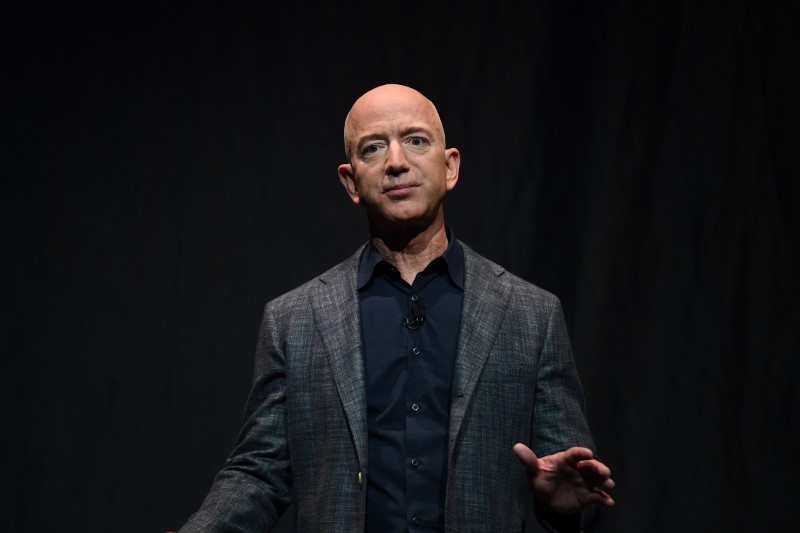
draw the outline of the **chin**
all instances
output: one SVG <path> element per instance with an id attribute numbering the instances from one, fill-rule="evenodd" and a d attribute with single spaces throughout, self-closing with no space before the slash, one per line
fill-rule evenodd
<path id="1" fill-rule="evenodd" d="M 385 218 L 389 221 L 400 224 L 405 223 L 422 223 L 426 221 L 430 221 L 435 217 L 431 217 L 430 214 L 422 210 L 404 210 L 397 212 L 387 213 Z"/>
<path id="2" fill-rule="evenodd" d="M 418 228 L 423 229 L 434 223 L 437 217 L 437 209 L 432 210 L 423 205 L 410 205 L 409 201 L 406 205 L 398 205 L 384 206 L 384 209 L 368 210 L 368 218 L 378 226 L 383 228 L 392 230 L 399 229 L 414 229 Z"/>
<path id="3" fill-rule="evenodd" d="M 391 229 L 404 230 L 424 230 L 432 225 L 436 217 L 425 213 L 413 213 L 415 214 L 405 213 L 407 214 L 392 216 L 385 218 L 387 227 Z"/>

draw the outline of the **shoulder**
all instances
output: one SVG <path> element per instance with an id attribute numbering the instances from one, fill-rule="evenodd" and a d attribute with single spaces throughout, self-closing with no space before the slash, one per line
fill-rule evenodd
<path id="1" fill-rule="evenodd" d="M 338 287 L 342 286 L 355 288 L 359 259 L 364 248 L 363 244 L 348 258 L 328 270 L 297 287 L 269 301 L 266 306 L 276 311 L 296 308 L 300 306 L 308 307 L 309 298 L 315 292 L 331 286 Z"/>
<path id="2" fill-rule="evenodd" d="M 484 290 L 489 286 L 498 285 L 507 289 L 512 300 L 534 301 L 547 307 L 552 307 L 560 304 L 558 297 L 544 289 L 508 271 L 503 267 L 479 254 L 459 240 L 464 253 L 465 267 L 465 280 L 466 290 Z"/>

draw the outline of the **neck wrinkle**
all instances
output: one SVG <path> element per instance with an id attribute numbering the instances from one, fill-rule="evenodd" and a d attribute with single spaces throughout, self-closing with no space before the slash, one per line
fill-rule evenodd
<path id="1" fill-rule="evenodd" d="M 407 238 L 393 240 L 378 236 L 372 236 L 372 242 L 385 260 L 397 268 L 401 276 L 409 285 L 413 284 L 416 275 L 423 270 L 430 262 L 439 257 L 447 250 L 448 242 L 445 227 L 443 222 L 436 227 L 430 226 L 422 232 Z"/>

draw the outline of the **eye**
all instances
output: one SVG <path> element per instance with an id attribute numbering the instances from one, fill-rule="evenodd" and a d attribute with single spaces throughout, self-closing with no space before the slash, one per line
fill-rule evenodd
<path id="1" fill-rule="evenodd" d="M 380 143 L 374 143 L 366 145 L 361 149 L 360 154 L 362 158 L 367 158 L 376 154 L 380 151 L 381 147 Z"/>
<path id="2" fill-rule="evenodd" d="M 412 150 L 416 152 L 422 153 L 426 152 L 430 148 L 430 144 L 429 140 L 425 137 L 420 135 L 413 135 L 406 138 L 405 143 L 408 149 Z"/>

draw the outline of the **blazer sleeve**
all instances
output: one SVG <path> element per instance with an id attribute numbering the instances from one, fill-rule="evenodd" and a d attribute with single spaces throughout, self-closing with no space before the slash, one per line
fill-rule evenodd
<path id="1" fill-rule="evenodd" d="M 181 529 L 179 533 L 208 532 L 241 532 L 270 531 L 291 501 L 290 461 L 287 442 L 285 354 L 277 330 L 272 304 L 267 304 L 263 316 L 256 354 L 252 388 L 246 405 L 243 424 L 236 446 L 219 473 L 201 507 Z"/>
<path id="2" fill-rule="evenodd" d="M 538 364 L 538 375 L 534 407 L 533 448 L 540 456 L 562 451 L 574 446 L 581 446 L 594 450 L 594 443 L 585 416 L 585 402 L 581 384 L 574 361 L 565 320 L 559 299 L 554 296 L 548 315 L 546 333 Z M 593 506 L 582 513 L 566 516 L 559 516 L 545 504 L 536 500 L 534 508 L 539 522 L 546 531 L 562 533 L 581 531 L 581 523 L 598 511 Z"/>
<path id="3" fill-rule="evenodd" d="M 534 408 L 533 433 L 533 449 L 539 455 L 548 455 L 575 446 L 582 446 L 594 450 L 594 443 L 585 416 L 585 405 L 582 387 L 575 365 L 565 321 L 560 302 L 554 295 L 547 316 L 546 332 L 537 366 L 537 378 Z"/>

